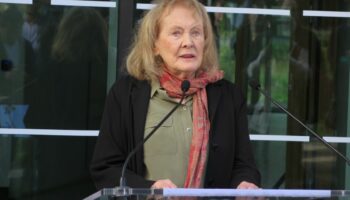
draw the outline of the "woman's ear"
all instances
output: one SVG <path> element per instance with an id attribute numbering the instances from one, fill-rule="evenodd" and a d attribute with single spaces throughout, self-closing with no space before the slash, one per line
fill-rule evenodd
<path id="1" fill-rule="evenodd" d="M 153 52 L 155 56 L 159 56 L 159 51 L 155 43 L 153 50 Z"/>

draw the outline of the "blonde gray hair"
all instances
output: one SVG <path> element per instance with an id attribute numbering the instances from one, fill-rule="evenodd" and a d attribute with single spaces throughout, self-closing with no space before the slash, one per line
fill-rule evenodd
<path id="1" fill-rule="evenodd" d="M 217 49 L 210 19 L 203 5 L 196 0 L 157 0 L 153 2 L 157 5 L 146 13 L 138 25 L 138 29 L 126 61 L 126 69 L 129 74 L 137 79 L 150 81 L 158 79 L 162 72 L 162 60 L 154 54 L 155 42 L 157 40 L 160 29 L 160 24 L 161 18 L 165 12 L 170 12 L 175 6 L 182 5 L 192 9 L 203 21 L 205 40 L 202 64 L 201 63 L 200 69 L 209 73 L 213 72 L 218 70 L 218 60 Z"/>

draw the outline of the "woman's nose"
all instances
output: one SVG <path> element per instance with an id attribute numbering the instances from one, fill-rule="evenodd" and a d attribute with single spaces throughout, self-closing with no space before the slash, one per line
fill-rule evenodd
<path id="1" fill-rule="evenodd" d="M 193 47 L 193 39 L 190 34 L 185 34 L 183 38 L 183 47 L 185 48 L 189 48 Z"/>

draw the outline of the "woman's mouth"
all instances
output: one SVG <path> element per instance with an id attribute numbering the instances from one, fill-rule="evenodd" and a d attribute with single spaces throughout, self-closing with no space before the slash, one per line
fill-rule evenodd
<path id="1" fill-rule="evenodd" d="M 184 54 L 179 57 L 187 59 L 193 58 L 196 56 L 193 54 Z"/>

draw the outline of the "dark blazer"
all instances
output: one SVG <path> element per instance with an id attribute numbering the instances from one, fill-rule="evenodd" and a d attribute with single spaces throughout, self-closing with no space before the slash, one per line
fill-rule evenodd
<path id="1" fill-rule="evenodd" d="M 243 96 L 239 89 L 233 84 L 225 80 L 220 80 L 207 86 L 209 116 L 211 124 L 207 167 L 205 177 L 204 187 L 217 188 L 230 188 L 235 187 L 242 181 L 248 181 L 260 186 L 260 174 L 256 167 L 250 144 L 248 132 L 246 106 Z M 100 131 L 91 165 L 91 173 L 96 186 L 99 189 L 107 187 L 114 187 L 118 185 L 121 171 L 124 162 L 127 156 L 143 138 L 146 118 L 150 95 L 151 88 L 147 81 L 139 81 L 129 76 L 125 76 L 118 79 L 111 89 L 107 98 L 106 104 Z M 127 185 L 131 187 L 148 188 L 155 182 L 144 179 L 145 166 L 143 160 L 143 149 L 141 148 L 130 161 L 126 175 Z"/>

